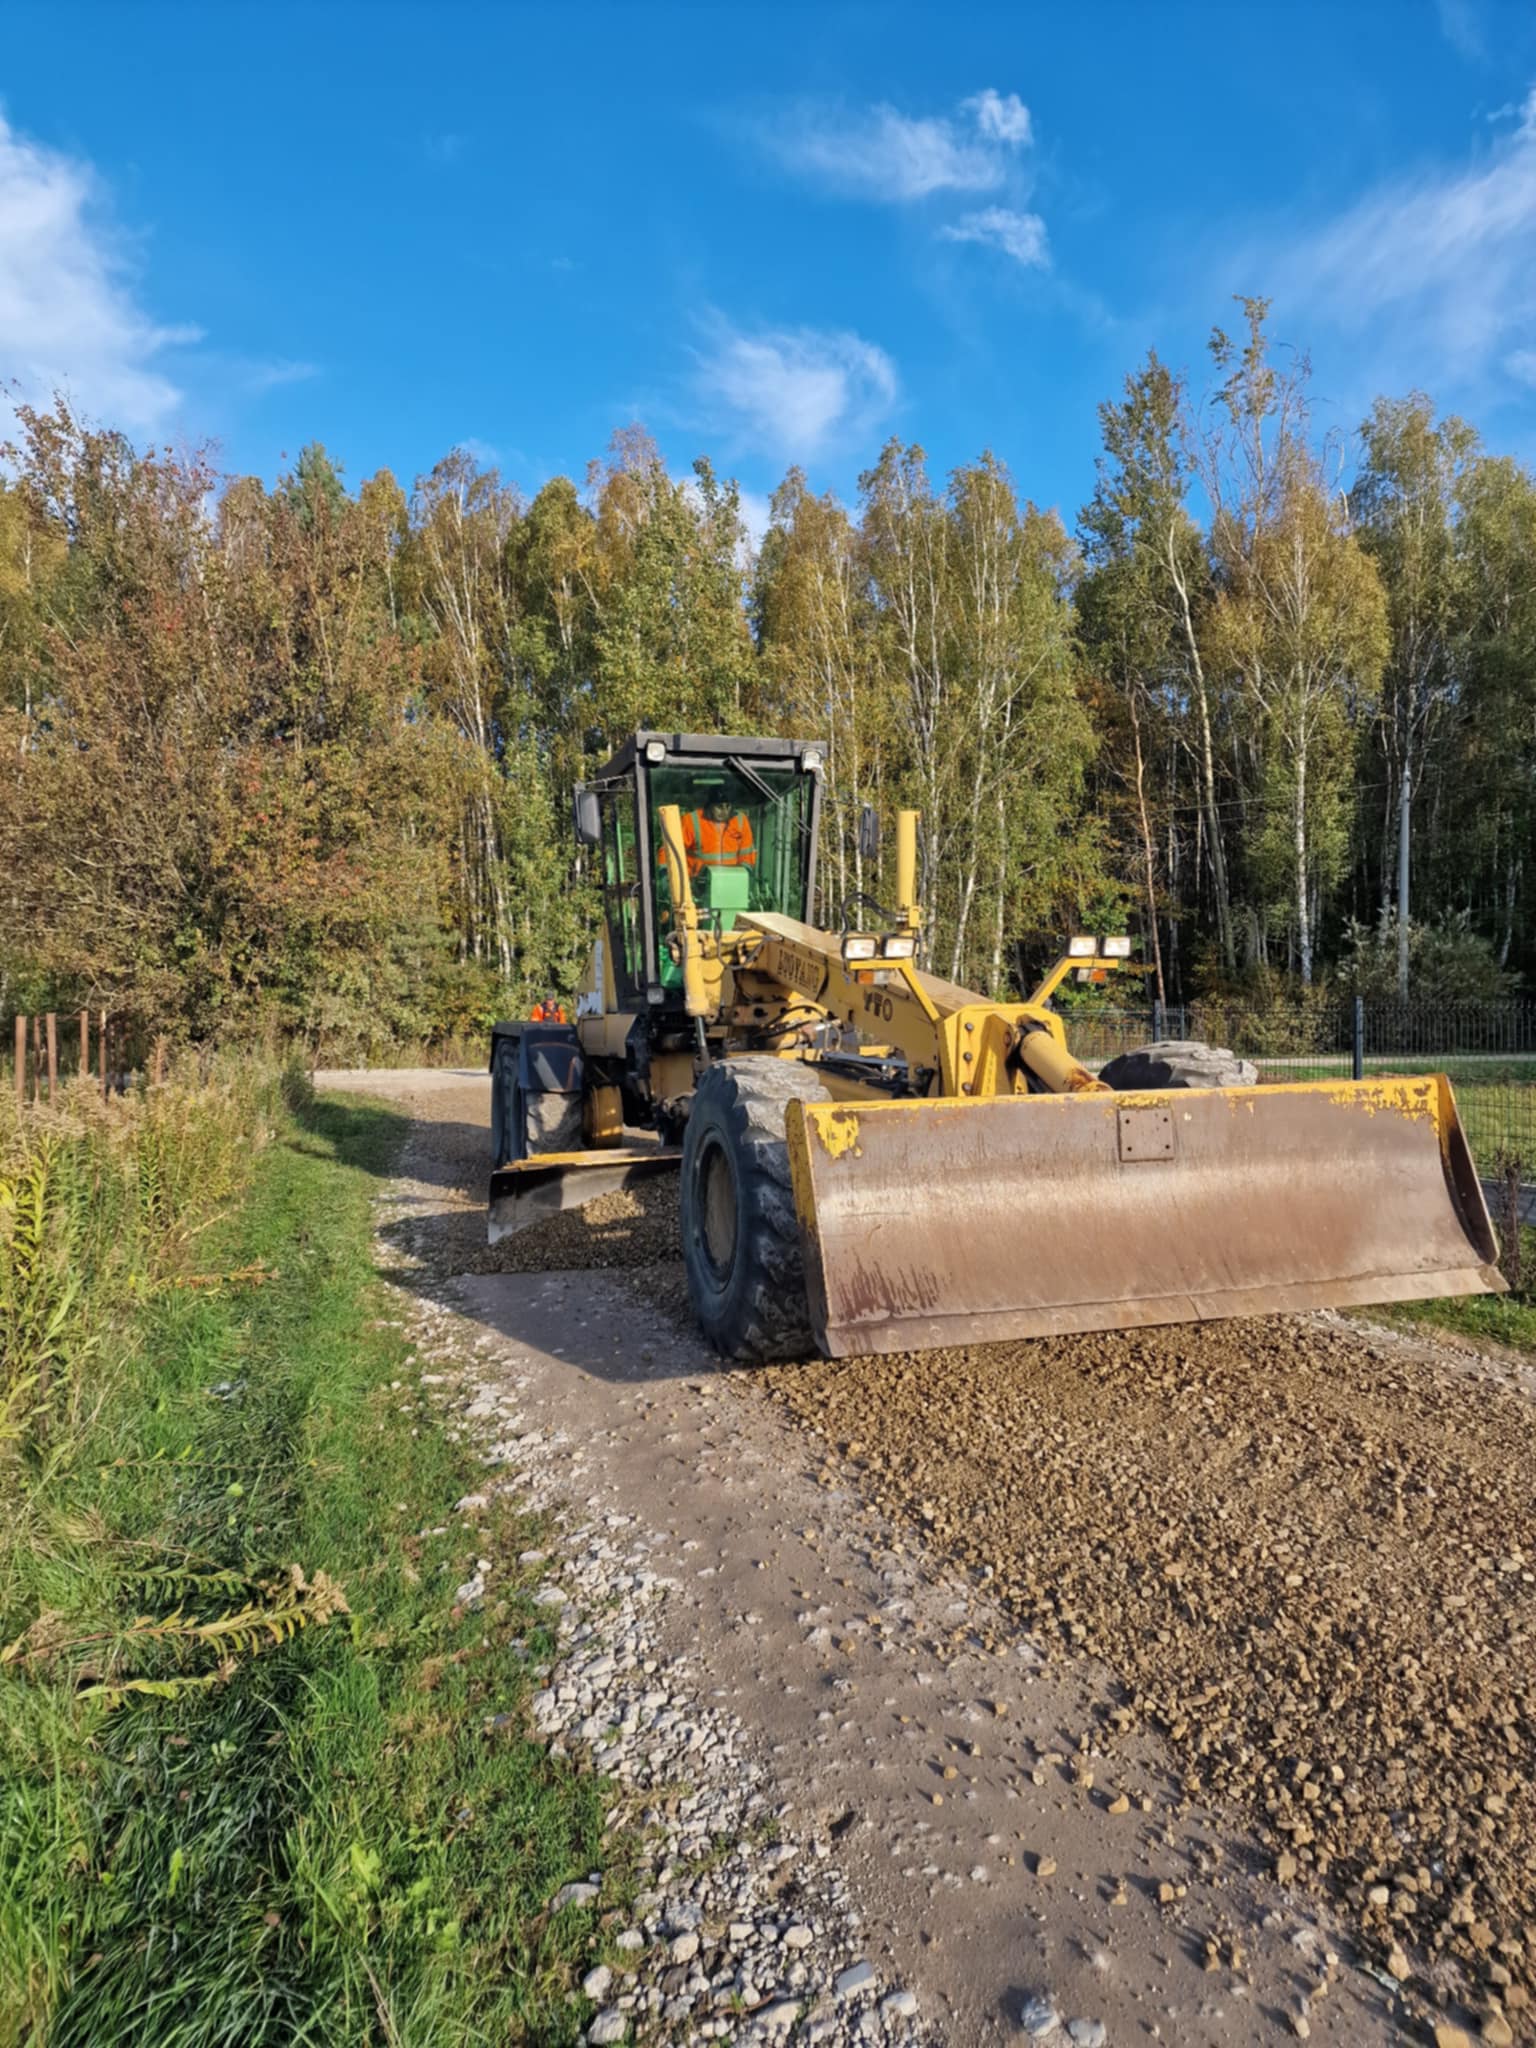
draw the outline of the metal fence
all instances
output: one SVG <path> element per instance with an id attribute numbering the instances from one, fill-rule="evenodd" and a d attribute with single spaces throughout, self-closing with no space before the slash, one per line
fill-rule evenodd
<path id="1" fill-rule="evenodd" d="M 1095 1068 L 1119 1053 L 1158 1039 L 1196 1039 L 1226 1047 L 1257 1065 L 1261 1080 L 1288 1081 L 1431 1071 L 1449 1075 L 1479 1170 L 1489 1178 L 1502 1174 L 1501 1160 L 1516 1157 L 1524 1182 L 1536 1182 L 1536 1002 L 1518 1000 L 1436 1003 L 1416 999 L 1347 999 L 1257 1006 L 1217 1002 L 1124 1009 L 1078 1008 L 1067 1021 L 1070 1044 L 1083 1062 Z"/>

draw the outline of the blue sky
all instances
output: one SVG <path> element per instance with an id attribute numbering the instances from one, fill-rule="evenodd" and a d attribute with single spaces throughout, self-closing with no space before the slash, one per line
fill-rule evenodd
<path id="1" fill-rule="evenodd" d="M 614 427 L 641 418 L 679 471 L 700 451 L 740 478 L 755 516 L 791 461 L 846 495 L 889 434 L 922 441 L 939 472 L 991 446 L 1010 464 L 1021 491 L 1073 518 L 1092 483 L 1096 407 L 1151 347 L 1199 372 L 1204 338 L 1240 290 L 1271 295 L 1276 337 L 1311 350 L 1321 419 L 1350 429 L 1375 393 L 1419 386 L 1476 422 L 1491 445 L 1536 457 L 1536 0 L 1356 0 L 1356 4 L 676 7 L 29 5 L 9 0 L 0 58 L 0 374 L 33 395 L 54 383 L 137 439 L 217 440 L 225 467 L 272 477 L 306 440 L 321 439 L 354 480 L 387 465 L 407 484 L 453 444 L 468 445 L 526 491 L 601 454 Z"/>

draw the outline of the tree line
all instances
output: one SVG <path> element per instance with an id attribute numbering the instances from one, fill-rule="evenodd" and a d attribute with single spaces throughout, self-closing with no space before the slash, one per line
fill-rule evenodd
<path id="1" fill-rule="evenodd" d="M 825 903 L 888 883 L 859 854 L 860 806 L 922 808 L 921 884 L 935 969 L 991 993 L 1017 985 L 1020 951 L 1068 928 L 1134 927 L 1164 997 L 1325 982 L 1438 996 L 1490 993 L 1536 980 L 1536 480 L 1421 395 L 1378 401 L 1352 444 L 1315 431 L 1306 360 L 1270 345 L 1263 301 L 1243 301 L 1236 333 L 1215 332 L 1200 384 L 1151 356 L 1101 408 L 1096 488 L 1074 525 L 1028 501 L 991 453 L 936 480 L 919 446 L 890 441 L 845 503 L 792 470 L 773 497 L 768 531 L 750 546 L 736 486 L 702 458 L 679 480 L 640 428 L 624 429 L 581 482 L 557 477 L 529 500 L 459 450 L 406 491 L 384 470 L 353 488 L 318 444 L 275 484 L 220 476 L 209 453 L 137 448 L 68 408 L 21 409 L 0 477 L 0 1008 L 126 1007 L 173 1035 L 294 1033 L 337 1052 L 471 1034 L 547 985 L 574 985 L 596 913 L 592 875 L 567 826 L 571 788 L 633 728 L 797 733 L 829 746 L 822 872 Z"/>

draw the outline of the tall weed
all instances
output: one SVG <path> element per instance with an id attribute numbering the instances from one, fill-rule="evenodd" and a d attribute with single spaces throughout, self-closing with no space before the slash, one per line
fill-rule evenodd
<path id="1" fill-rule="evenodd" d="M 104 1100 L 91 1083 L 70 1083 L 45 1107 L 0 1112 L 0 1458 L 40 1450 L 46 1440 L 54 1457 L 66 1454 L 103 1390 L 91 1377 L 112 1347 L 104 1342 L 149 1294 L 187 1275 L 197 1240 L 244 1184 L 252 1157 L 268 1137 L 284 1086 L 277 1072 L 231 1061 L 206 1079 L 193 1075 Z"/>

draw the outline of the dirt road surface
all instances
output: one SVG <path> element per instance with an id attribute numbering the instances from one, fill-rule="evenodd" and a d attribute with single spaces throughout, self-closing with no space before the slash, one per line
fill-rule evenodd
<path id="1" fill-rule="evenodd" d="M 1519 1365 L 1319 1316 L 745 1371 L 723 1371 L 688 1328 L 671 1189 L 598 1203 L 488 1251 L 482 1238 L 489 1086 L 477 1075 L 417 1071 L 318 1077 L 392 1099 L 415 1116 L 432 1196 L 412 1225 L 464 1310 L 517 1361 L 525 1410 L 569 1443 L 572 1494 L 646 1519 L 685 1585 L 668 1623 L 681 1650 L 706 1655 L 722 1697 L 758 1737 L 787 1799 L 833 1836 L 873 1941 L 956 2044 L 1020 2038 L 1019 2015 L 1032 1997 L 1103 2023 L 1108 2042 L 1386 2041 L 1527 2040 L 1536 1967 L 1536 1660 L 1536 1398 Z"/>

